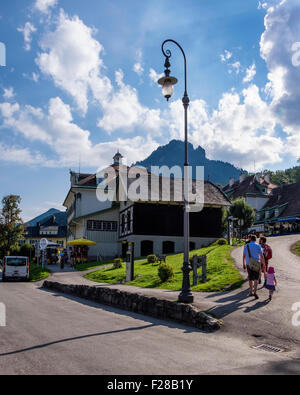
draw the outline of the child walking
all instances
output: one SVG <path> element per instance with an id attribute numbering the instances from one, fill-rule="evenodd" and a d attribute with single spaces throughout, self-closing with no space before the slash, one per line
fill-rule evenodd
<path id="1" fill-rule="evenodd" d="M 266 286 L 265 286 L 269 291 L 269 301 L 273 300 L 272 299 L 273 292 L 276 290 L 277 282 L 275 275 L 275 272 L 274 267 L 269 266 L 266 277 Z"/>

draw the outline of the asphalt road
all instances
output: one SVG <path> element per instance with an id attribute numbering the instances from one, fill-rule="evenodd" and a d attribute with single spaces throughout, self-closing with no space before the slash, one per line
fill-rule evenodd
<path id="1" fill-rule="evenodd" d="M 217 373 L 232 374 L 300 374 L 299 328 L 291 326 L 290 302 L 299 301 L 299 267 L 300 261 L 296 256 L 294 261 L 287 251 L 291 239 L 272 240 L 272 245 L 278 255 L 277 272 L 279 283 L 279 291 L 274 300 L 274 304 L 257 307 L 245 313 L 244 308 L 233 309 L 224 316 L 224 329 L 212 334 L 203 333 L 195 329 L 99 305 L 76 298 L 43 290 L 37 284 L 21 283 L 0 283 L 0 302 L 5 303 L 7 311 L 7 327 L 0 327 L 0 374 L 194 374 L 213 374 Z M 216 303 L 218 299 L 232 298 L 237 305 L 237 297 L 244 289 L 221 296 L 210 295 L 204 296 L 218 309 L 229 309 L 226 302 Z M 264 351 L 259 351 L 250 347 L 264 342 L 285 346 L 286 352 L 277 354 Z M 273 325 L 279 326 L 283 323 L 284 333 Z M 248 328 L 251 321 L 255 327 Z M 262 337 L 253 337 L 251 333 Z M 286 271 L 284 264 L 289 265 Z M 289 258 L 287 263 L 282 260 Z"/>

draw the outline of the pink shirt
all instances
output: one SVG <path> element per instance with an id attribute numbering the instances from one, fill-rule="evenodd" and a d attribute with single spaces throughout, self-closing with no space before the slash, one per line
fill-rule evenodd
<path id="1" fill-rule="evenodd" d="M 269 285 L 274 286 L 275 284 L 275 274 L 271 274 L 267 273 L 267 285 Z"/>

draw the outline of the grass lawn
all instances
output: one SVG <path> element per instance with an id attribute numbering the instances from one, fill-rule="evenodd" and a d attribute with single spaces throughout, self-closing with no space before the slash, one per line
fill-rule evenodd
<path id="1" fill-rule="evenodd" d="M 298 242 L 294 244 L 291 248 L 291 251 L 295 254 L 299 256 L 300 256 L 300 241 L 298 241 Z"/>
<path id="2" fill-rule="evenodd" d="M 226 245 L 220 246 L 213 244 L 211 246 L 190 252 L 190 258 L 195 254 L 200 255 L 207 254 L 207 282 L 203 284 L 201 283 L 191 288 L 193 291 L 212 292 L 216 292 L 231 288 L 236 288 L 242 285 L 243 278 L 234 264 L 234 260 L 230 257 L 230 252 L 234 247 Z M 182 273 L 181 269 L 183 260 L 183 254 L 177 254 L 167 257 L 167 262 L 174 268 L 174 277 L 166 282 L 162 283 L 158 276 L 158 264 L 149 264 L 145 261 L 139 262 L 135 262 L 135 280 L 125 284 L 147 288 L 157 288 L 173 290 L 180 290 L 182 285 Z M 88 274 L 84 277 L 93 281 L 112 284 L 120 283 L 125 281 L 126 271 L 125 265 L 119 269 L 110 268 L 99 270 Z M 192 271 L 191 273 L 191 285 L 192 283 Z"/>
<path id="3" fill-rule="evenodd" d="M 50 272 L 49 270 L 45 268 L 43 269 L 41 265 L 37 265 L 32 263 L 30 264 L 29 273 L 29 281 L 31 282 L 35 282 L 46 279 L 46 278 L 50 276 Z"/>
<path id="4" fill-rule="evenodd" d="M 79 264 L 75 265 L 75 270 L 80 271 L 84 271 L 92 269 L 103 266 L 104 265 L 113 264 L 113 260 L 111 259 L 109 260 L 105 260 L 101 262 L 89 262 L 81 264 Z"/>

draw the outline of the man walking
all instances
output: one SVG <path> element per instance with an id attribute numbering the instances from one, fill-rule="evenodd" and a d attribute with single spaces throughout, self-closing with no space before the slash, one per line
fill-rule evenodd
<path id="1" fill-rule="evenodd" d="M 253 296 L 257 299 L 259 299 L 257 293 L 257 289 L 260 272 L 260 265 L 265 265 L 264 255 L 261 246 L 256 243 L 256 236 L 251 234 L 251 242 L 244 246 L 243 259 L 243 267 L 245 271 L 246 269 L 248 273 L 249 285 L 250 291 L 249 296 Z M 258 271 L 254 270 L 250 268 L 250 258 L 253 260 L 258 261 L 259 263 Z"/>

